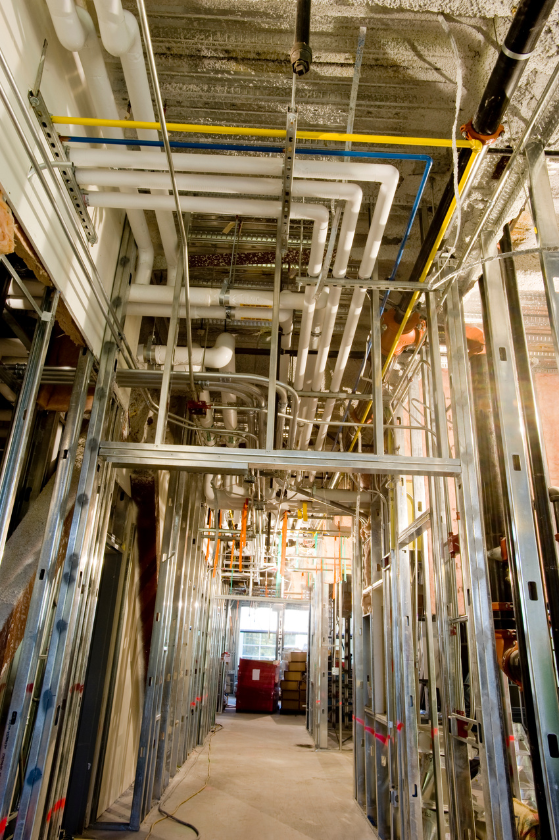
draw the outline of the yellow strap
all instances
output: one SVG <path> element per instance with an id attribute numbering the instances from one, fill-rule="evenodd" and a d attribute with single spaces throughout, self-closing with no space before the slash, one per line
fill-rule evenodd
<path id="1" fill-rule="evenodd" d="M 437 147 L 452 147 L 452 140 L 446 138 L 404 137 L 385 135 L 352 134 L 333 132 L 298 131 L 296 137 L 300 139 L 365 143 L 387 145 Z M 254 136 L 284 138 L 286 133 L 285 129 L 275 129 L 251 127 L 221 126 L 175 123 L 166 123 L 167 130 L 173 132 L 194 133 L 216 135 Z M 115 120 L 79 117 L 56 116 L 50 116 L 53 123 L 59 125 L 73 125 L 110 127 L 136 129 L 159 130 L 162 125 L 158 122 L 149 122 L 129 120 Z M 482 146 L 478 140 L 456 140 L 457 147 L 479 150 Z"/>

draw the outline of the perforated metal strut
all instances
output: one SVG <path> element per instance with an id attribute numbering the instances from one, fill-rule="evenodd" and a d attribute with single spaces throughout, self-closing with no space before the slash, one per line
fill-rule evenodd
<path id="1" fill-rule="evenodd" d="M 33 91 L 29 91 L 28 98 L 44 137 L 55 161 L 63 163 L 68 160 L 63 146 L 51 120 L 49 110 L 39 89 Z M 82 226 L 88 242 L 92 245 L 98 241 L 98 237 L 88 211 L 82 192 L 75 179 L 73 164 L 69 160 L 67 166 L 60 166 L 59 171 L 75 211 Z"/>
<path id="2" fill-rule="evenodd" d="M 287 116 L 286 127 L 286 140 L 282 181 L 281 233 L 281 244 L 282 256 L 287 252 L 289 241 L 289 226 L 292 194 L 293 172 L 295 156 L 295 148 L 297 125 L 297 110 L 289 108 Z"/>

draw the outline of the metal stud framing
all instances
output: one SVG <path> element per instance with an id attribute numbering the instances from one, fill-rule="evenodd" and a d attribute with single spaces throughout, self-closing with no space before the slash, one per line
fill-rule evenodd
<path id="1" fill-rule="evenodd" d="M 507 499 L 508 523 L 508 556 L 511 560 L 518 640 L 525 666 L 524 692 L 527 708 L 535 777 L 539 779 L 537 795 L 544 795 L 539 807 L 541 823 L 545 825 L 548 816 L 548 829 L 552 837 L 558 837 L 558 700 L 556 676 L 534 516 L 526 445 L 522 433 L 523 425 L 516 377 L 514 348 L 509 320 L 502 315 L 508 308 L 500 267 L 496 261 L 484 265 L 482 288 L 483 308 L 491 380 L 494 392 L 495 420 L 501 453 L 500 460 L 504 495 Z M 483 234 L 483 247 L 486 257 L 492 254 L 492 235 Z"/>

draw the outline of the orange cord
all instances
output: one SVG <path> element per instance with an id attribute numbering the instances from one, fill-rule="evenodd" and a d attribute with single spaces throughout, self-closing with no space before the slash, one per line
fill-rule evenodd
<path id="1" fill-rule="evenodd" d="M 243 550 L 246 540 L 247 522 L 248 512 L 248 504 L 249 500 L 245 499 L 242 513 L 241 530 L 240 540 L 239 563 L 239 571 L 242 572 L 242 554 Z"/>
<path id="2" fill-rule="evenodd" d="M 286 554 L 287 542 L 287 537 L 288 515 L 287 511 L 284 511 L 283 517 L 282 530 L 281 558 L 280 574 L 283 578 L 285 571 Z"/>
<path id="3" fill-rule="evenodd" d="M 220 545 L 219 530 L 221 526 L 222 516 L 222 512 L 220 509 L 218 520 L 218 538 L 216 544 L 213 572 L 213 579 L 216 575 L 219 555 Z"/>
<path id="4" fill-rule="evenodd" d="M 207 541 L 206 554 L 205 561 L 206 559 L 206 564 L 208 564 L 210 549 L 210 539 L 208 536 Z M 211 524 L 212 516 L 212 512 L 210 509 L 208 512 L 208 518 L 207 527 L 210 528 Z"/>

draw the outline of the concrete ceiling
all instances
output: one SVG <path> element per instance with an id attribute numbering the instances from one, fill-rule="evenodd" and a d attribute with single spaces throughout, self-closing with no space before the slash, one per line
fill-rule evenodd
<path id="1" fill-rule="evenodd" d="M 311 24 L 313 63 L 309 74 L 297 82 L 298 128 L 345 131 L 359 27 L 368 27 L 354 125 L 355 132 L 433 137 L 451 137 L 457 90 L 457 66 L 453 48 L 432 3 L 427 0 L 376 3 L 333 0 L 313 0 Z M 195 123 L 283 128 L 293 80 L 288 55 L 292 44 L 296 2 L 275 0 L 206 0 L 162 3 L 146 0 L 167 120 Z M 463 81 L 458 126 L 473 116 L 516 7 L 504 0 L 446 0 L 443 10 L 459 49 Z M 530 61 L 504 121 L 506 132 L 499 142 L 500 147 L 515 146 L 557 60 L 558 22 L 555 10 Z M 193 281 L 220 284 L 228 272 L 233 234 L 224 232 L 231 217 L 194 217 L 190 251 L 195 264 Z M 271 284 L 270 255 L 274 248 L 275 224 L 246 218 L 238 248 L 237 282 Z M 390 274 L 423 169 L 418 162 L 395 162 L 402 176 L 379 255 L 380 275 Z M 493 175 L 501 157 L 489 153 L 463 210 L 463 224 L 456 251 L 459 255 L 496 184 Z M 424 218 L 428 223 L 453 166 L 450 149 L 402 149 L 433 155 L 433 172 L 423 198 Z M 526 202 L 521 180 L 514 182 L 491 220 L 496 229 L 519 214 Z M 376 198 L 376 188 L 367 188 L 350 265 L 358 265 L 368 227 L 368 208 Z M 119 61 L 106 54 L 118 108 L 124 117 L 128 112 L 128 99 Z M 397 276 L 407 279 L 420 247 L 421 229 L 416 221 Z M 533 305 L 544 303 L 537 257 L 525 271 Z M 557 149 L 556 101 L 552 102 L 540 128 L 549 148 Z M 363 324 L 356 341 L 363 347 L 370 317 L 364 309 Z M 166 267 L 160 247 L 155 268 Z M 135 0 L 124 0 L 125 7 L 136 14 Z M 265 236 L 266 242 L 247 241 L 251 235 Z M 557 192 L 558 167 L 551 167 Z M 299 223 L 291 228 L 295 240 L 299 234 Z M 208 142 L 208 136 L 187 135 Z M 152 219 L 152 229 L 157 242 L 157 230 Z M 93 3 L 88 1 L 88 10 L 94 14 Z M 246 337 L 248 347 L 257 339 Z M 284 287 L 291 282 L 286 271 Z M 172 139 L 188 139 L 175 133 Z"/>

